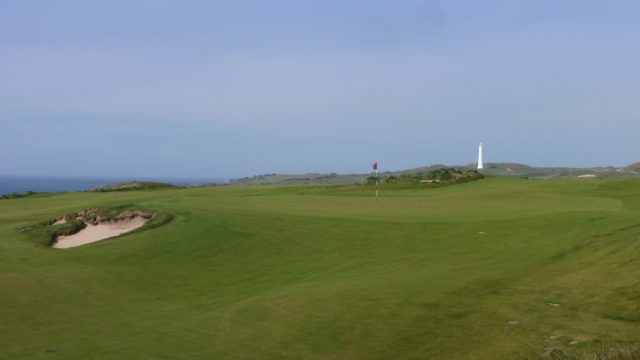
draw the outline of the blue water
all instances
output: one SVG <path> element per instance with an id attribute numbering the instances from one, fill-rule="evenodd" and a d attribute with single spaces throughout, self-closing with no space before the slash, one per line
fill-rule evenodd
<path id="1" fill-rule="evenodd" d="M 12 176 L 0 176 L 0 195 L 26 191 L 43 192 L 58 192 L 81 191 L 90 190 L 99 186 L 135 180 L 140 181 L 151 181 L 162 182 L 182 186 L 194 186 L 222 181 L 225 179 L 217 178 L 141 178 L 119 177 L 34 177 Z"/>

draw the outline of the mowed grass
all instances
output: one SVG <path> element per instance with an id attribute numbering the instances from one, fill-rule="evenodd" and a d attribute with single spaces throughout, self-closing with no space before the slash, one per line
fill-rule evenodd
<path id="1" fill-rule="evenodd" d="M 194 188 L 106 193 L 69 193 L 0 201 L 0 358 L 21 359 L 151 358 L 328 359 L 480 359 L 515 358 L 552 347 L 567 349 L 597 348 L 600 343 L 633 342 L 640 338 L 640 181 L 547 181 L 488 178 L 480 181 L 444 187 L 383 187 L 377 204 L 371 188 L 354 186 L 299 186 Z M 161 227 L 66 250 L 46 248 L 28 226 L 81 209 L 129 204 L 174 214 L 173 221 Z"/>

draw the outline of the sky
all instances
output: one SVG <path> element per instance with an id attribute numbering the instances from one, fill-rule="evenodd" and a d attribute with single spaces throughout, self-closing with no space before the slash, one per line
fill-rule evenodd
<path id="1" fill-rule="evenodd" d="M 476 162 L 478 142 L 484 143 L 485 162 L 516 162 L 536 166 L 622 166 L 640 161 L 640 1 L 528 1 L 276 0 L 260 1 L 8 0 L 0 1 L 0 175 L 199 177 L 227 178 L 269 173 L 306 173 L 315 172 L 366 173 L 376 161 L 384 172 L 435 164 L 460 165 Z"/>

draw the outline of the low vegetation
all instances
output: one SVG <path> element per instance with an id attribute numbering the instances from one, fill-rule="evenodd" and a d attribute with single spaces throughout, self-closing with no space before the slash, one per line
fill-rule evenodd
<path id="1" fill-rule="evenodd" d="M 158 182 L 132 181 L 131 182 L 127 182 L 108 185 L 101 186 L 96 188 L 90 191 L 99 192 L 123 191 L 136 190 L 150 189 L 169 188 L 179 188 L 177 186 L 170 184 Z"/>
<path id="2" fill-rule="evenodd" d="M 366 178 L 366 175 L 360 174 L 339 174 L 335 173 L 319 174 L 307 174 L 293 175 L 270 173 L 272 174 L 264 174 L 240 178 L 230 180 L 218 183 L 215 185 L 290 185 L 313 184 L 346 184 L 359 183 Z"/>
<path id="3" fill-rule="evenodd" d="M 453 168 L 439 168 L 428 172 L 406 173 L 394 175 L 381 176 L 377 178 L 373 176 L 366 179 L 365 183 L 370 185 L 375 184 L 376 180 L 384 184 L 416 184 L 420 183 L 429 184 L 449 184 L 460 183 L 482 179 L 484 176 L 475 170 L 469 170 L 463 171 Z"/>
<path id="4" fill-rule="evenodd" d="M 37 192 L 29 191 L 25 191 L 23 192 L 16 192 L 8 194 L 0 195 L 0 200 L 5 199 L 13 199 L 22 198 L 38 194 Z"/>

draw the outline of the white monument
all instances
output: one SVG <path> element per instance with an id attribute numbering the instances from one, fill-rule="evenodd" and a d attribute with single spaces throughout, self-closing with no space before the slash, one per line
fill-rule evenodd
<path id="1" fill-rule="evenodd" d="M 483 160 L 483 152 L 482 143 L 479 144 L 478 157 L 478 162 L 477 169 L 484 169 Z"/>

